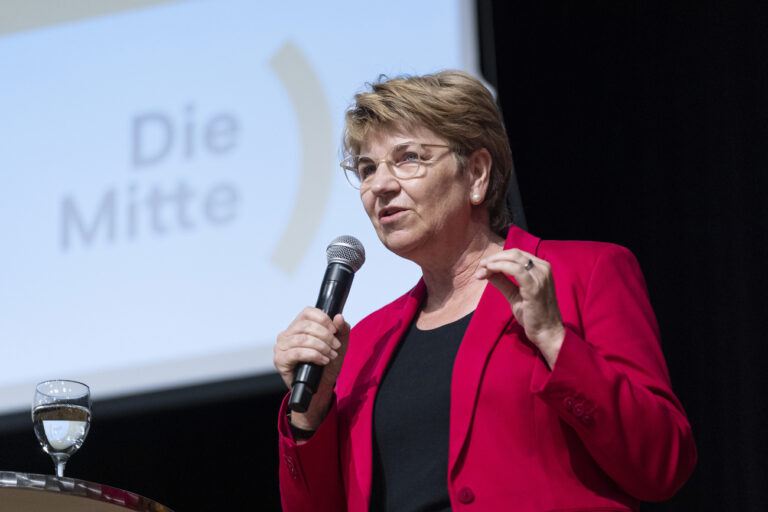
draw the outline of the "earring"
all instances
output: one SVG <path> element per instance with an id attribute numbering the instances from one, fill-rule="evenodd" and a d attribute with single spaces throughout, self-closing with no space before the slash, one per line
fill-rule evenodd
<path id="1" fill-rule="evenodd" d="M 480 202 L 480 194 L 476 193 L 474 193 L 471 198 L 474 205 L 475 204 L 479 204 Z"/>

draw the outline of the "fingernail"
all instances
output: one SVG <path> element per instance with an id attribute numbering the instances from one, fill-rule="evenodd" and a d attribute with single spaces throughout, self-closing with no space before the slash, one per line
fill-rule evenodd
<path id="1" fill-rule="evenodd" d="M 341 345 L 340 341 L 336 340 L 334 340 L 332 344 L 332 348 L 337 349 L 341 346 Z"/>
<path id="2" fill-rule="evenodd" d="M 331 350 L 331 356 L 334 360 L 338 355 L 338 354 L 335 350 Z"/>

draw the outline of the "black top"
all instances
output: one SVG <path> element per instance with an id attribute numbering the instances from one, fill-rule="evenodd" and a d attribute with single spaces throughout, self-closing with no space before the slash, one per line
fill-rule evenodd
<path id="1" fill-rule="evenodd" d="M 472 316 L 470 314 L 461 319 L 432 330 L 420 330 L 412 323 L 393 355 L 377 393 L 374 406 L 373 431 L 373 474 L 370 512 L 451 511 L 447 484 L 451 383 L 453 365 L 462 339 Z"/>

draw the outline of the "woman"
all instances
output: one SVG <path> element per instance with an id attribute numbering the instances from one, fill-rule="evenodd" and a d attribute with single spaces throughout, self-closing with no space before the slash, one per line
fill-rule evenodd
<path id="1" fill-rule="evenodd" d="M 399 78 L 372 85 L 371 92 L 358 94 L 346 117 L 344 166 L 381 241 L 389 250 L 420 265 L 424 276 L 410 292 L 362 320 L 351 331 L 341 314 L 332 319 L 315 308 L 305 308 L 277 339 L 274 364 L 289 387 L 296 363 L 313 362 L 325 366 L 322 383 L 306 414 L 280 412 L 280 479 L 284 511 L 439 510 L 638 510 L 640 500 L 666 500 L 686 481 L 696 463 L 696 451 L 684 411 L 672 391 L 659 343 L 658 330 L 637 262 L 627 249 L 604 243 L 543 241 L 511 225 L 504 197 L 512 164 L 506 134 L 492 96 L 479 82 L 463 72 L 447 71 L 422 77 Z"/>

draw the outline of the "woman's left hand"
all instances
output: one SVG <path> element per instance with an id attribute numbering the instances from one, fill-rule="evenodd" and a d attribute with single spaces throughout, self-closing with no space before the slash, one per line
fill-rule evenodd
<path id="1" fill-rule="evenodd" d="M 537 346 L 551 369 L 553 368 L 565 335 L 565 330 L 558 304 L 550 264 L 546 261 L 517 248 L 503 251 L 481 260 L 475 275 L 479 279 L 486 279 L 506 297 L 517 321 L 524 329 L 528 339 Z M 507 278 L 504 274 L 514 277 L 519 286 Z"/>

